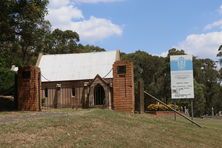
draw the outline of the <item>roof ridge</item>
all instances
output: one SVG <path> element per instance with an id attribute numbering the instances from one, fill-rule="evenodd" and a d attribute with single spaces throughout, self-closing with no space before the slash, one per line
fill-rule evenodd
<path id="1" fill-rule="evenodd" d="M 109 51 L 103 51 L 91 52 L 87 52 L 83 53 L 85 52 L 79 53 L 70 53 L 56 54 L 44 54 L 41 56 L 51 56 L 64 55 L 76 55 L 83 54 L 81 55 L 86 54 L 91 54 L 104 53 L 113 52 L 117 52 L 117 50 L 113 50 Z"/>

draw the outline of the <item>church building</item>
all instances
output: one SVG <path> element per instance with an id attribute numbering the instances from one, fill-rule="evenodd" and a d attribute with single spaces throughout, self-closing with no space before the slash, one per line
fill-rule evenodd
<path id="1" fill-rule="evenodd" d="M 40 55 L 37 62 L 36 67 L 39 67 L 40 71 L 40 79 L 41 83 L 40 92 L 40 101 L 41 107 L 49 108 L 50 107 L 57 108 L 70 107 L 74 108 L 81 107 L 81 108 L 96 107 L 107 108 L 121 111 L 134 112 L 134 104 L 135 100 L 134 95 L 133 63 L 128 61 L 122 61 L 120 57 L 120 51 L 106 51 L 104 52 L 78 53 L 70 54 L 62 54 L 44 55 Z"/>

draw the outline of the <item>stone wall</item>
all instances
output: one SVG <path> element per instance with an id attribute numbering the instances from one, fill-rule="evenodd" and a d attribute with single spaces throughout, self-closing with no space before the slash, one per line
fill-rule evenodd
<path id="1" fill-rule="evenodd" d="M 18 93 L 17 97 L 18 105 L 18 110 L 27 111 L 39 111 L 41 110 L 40 97 L 40 89 L 41 85 L 40 80 L 40 69 L 37 67 L 32 66 L 28 66 L 26 67 L 20 67 L 18 71 Z"/>
<path id="2" fill-rule="evenodd" d="M 134 112 L 135 97 L 134 94 L 134 78 L 133 67 L 133 63 L 129 61 L 116 61 L 113 65 L 113 109 L 117 111 L 132 112 Z"/>

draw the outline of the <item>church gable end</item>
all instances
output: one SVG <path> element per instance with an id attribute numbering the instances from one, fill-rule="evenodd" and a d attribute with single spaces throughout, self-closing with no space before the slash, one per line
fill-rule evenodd
<path id="1" fill-rule="evenodd" d="M 91 82 L 89 85 L 89 106 L 93 107 L 91 106 L 101 105 L 102 107 L 106 107 L 111 106 L 110 89 L 109 83 L 107 82 L 98 75 L 96 75 L 96 76 Z M 102 100 L 103 100 L 103 102 L 99 101 L 96 101 L 97 97 L 98 99 L 99 97 L 103 97 L 99 99 Z M 101 90 L 98 90 L 99 91 L 99 95 L 97 91 L 97 89 L 99 89 Z M 95 102 L 100 102 L 99 104 Z M 104 95 L 103 93 L 104 90 Z"/>

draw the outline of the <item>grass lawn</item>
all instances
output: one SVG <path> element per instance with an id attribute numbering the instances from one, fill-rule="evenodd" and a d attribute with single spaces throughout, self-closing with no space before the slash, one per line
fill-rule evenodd
<path id="1" fill-rule="evenodd" d="M 213 147 L 217 148 L 222 147 L 222 120 L 218 119 L 194 119 L 204 127 L 200 128 L 194 125 L 182 118 L 177 117 L 177 121 L 174 121 L 174 116 L 162 117 L 158 117 L 147 114 L 139 115 L 141 114 L 133 114 L 121 113 L 108 110 L 98 109 L 80 110 L 62 109 L 60 110 L 51 110 L 40 112 L 14 112 L 0 113 L 0 147 L 70 147 L 136 147 L 140 148 L 141 147 L 167 147 L 171 148 L 176 147 L 186 147 L 190 148 L 209 147 Z"/>

